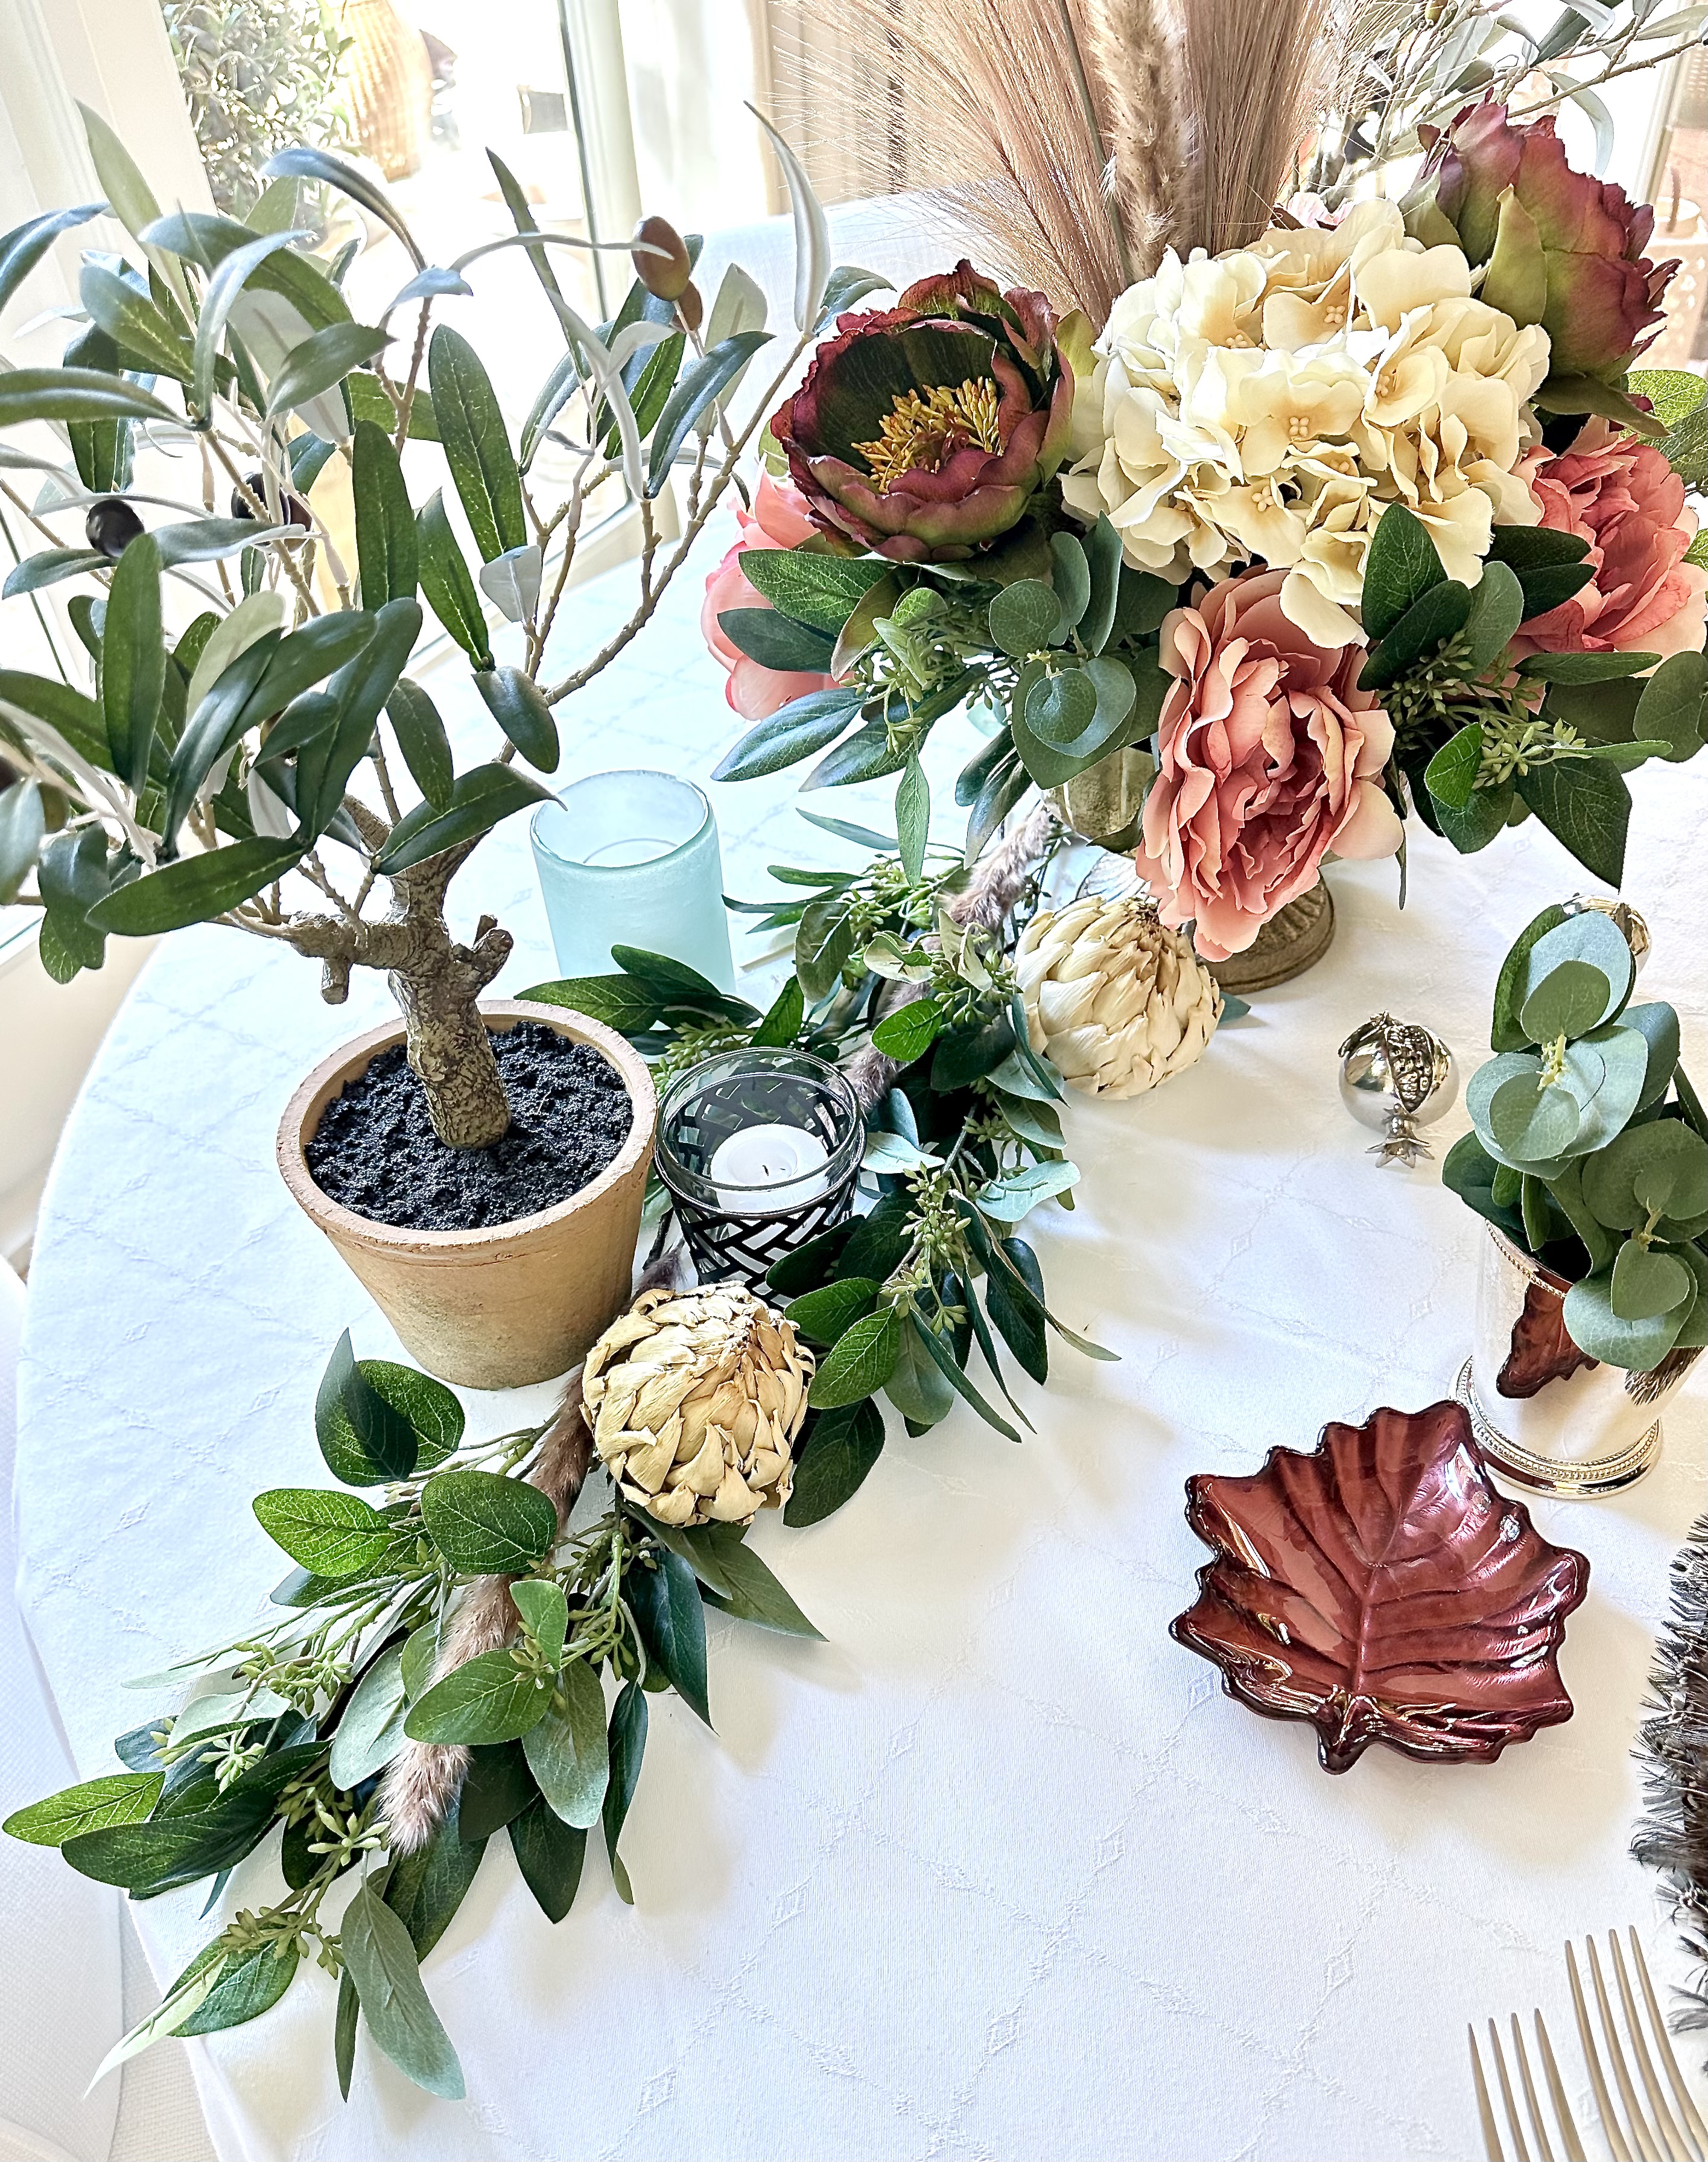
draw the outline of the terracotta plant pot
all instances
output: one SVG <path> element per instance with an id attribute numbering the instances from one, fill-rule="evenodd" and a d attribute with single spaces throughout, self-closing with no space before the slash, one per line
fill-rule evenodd
<path id="1" fill-rule="evenodd" d="M 547 1209 L 499 1225 L 463 1231 L 412 1230 L 377 1223 L 332 1200 L 312 1179 L 304 1152 L 328 1103 L 405 1034 L 401 1019 L 358 1037 L 311 1071 L 294 1094 L 278 1130 L 277 1161 L 292 1194 L 379 1305 L 410 1355 L 429 1371 L 450 1382 L 480 1388 L 512 1387 L 556 1376 L 577 1363 L 628 1300 L 656 1123 L 656 1099 L 650 1072 L 634 1048 L 609 1028 L 561 1008 L 495 1000 L 480 1008 L 492 1030 L 504 1031 L 528 1019 L 598 1050 L 622 1075 L 634 1108 L 633 1126 L 616 1158 L 588 1186 Z"/>

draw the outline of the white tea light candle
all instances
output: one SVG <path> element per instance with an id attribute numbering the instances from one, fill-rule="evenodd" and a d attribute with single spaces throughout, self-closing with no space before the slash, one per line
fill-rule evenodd
<path id="1" fill-rule="evenodd" d="M 714 1151 L 705 1173 L 718 1189 L 718 1206 L 732 1213 L 765 1213 L 796 1208 L 821 1195 L 827 1189 L 828 1152 L 817 1134 L 794 1125 L 772 1122 L 749 1126 L 729 1136 Z"/>

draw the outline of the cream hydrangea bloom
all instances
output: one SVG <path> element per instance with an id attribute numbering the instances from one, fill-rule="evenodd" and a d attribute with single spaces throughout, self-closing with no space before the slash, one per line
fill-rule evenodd
<path id="1" fill-rule="evenodd" d="M 1178 580 L 1252 558 L 1287 573 L 1281 603 L 1288 618 L 1325 648 L 1362 640 L 1356 611 L 1369 542 L 1387 504 L 1403 502 L 1428 527 L 1450 577 L 1476 583 L 1496 524 L 1536 524 L 1541 512 L 1520 467 L 1538 433 L 1528 405 L 1549 368 L 1549 337 L 1538 325 L 1523 328 L 1473 295 L 1471 268 L 1457 246 L 1428 248 L 1407 236 L 1395 204 L 1358 204 L 1335 229 L 1273 230 L 1251 248 L 1182 262 L 1171 251 L 1154 274 L 1119 297 L 1076 400 L 1073 464 L 1062 482 L 1065 503 L 1089 523 L 1107 511 L 1132 567 Z"/>

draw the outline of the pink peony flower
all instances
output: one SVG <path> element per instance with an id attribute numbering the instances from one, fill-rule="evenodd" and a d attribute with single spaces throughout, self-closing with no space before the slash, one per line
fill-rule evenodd
<path id="1" fill-rule="evenodd" d="M 1359 645 L 1323 650 L 1282 612 L 1282 571 L 1252 571 L 1214 584 L 1194 605 L 1173 610 L 1162 624 L 1160 661 L 1177 680 L 1164 697 L 1158 731 L 1159 770 L 1145 804 L 1136 867 L 1160 898 L 1162 921 L 1176 928 L 1192 921 L 1198 953 L 1214 962 L 1250 947 L 1264 922 L 1316 882 L 1325 854 L 1372 859 L 1393 854 L 1401 841 L 1401 823 L 1380 781 L 1395 733 L 1375 694 L 1355 687 L 1366 655 Z"/>
<path id="2" fill-rule="evenodd" d="M 1708 572 L 1682 561 L 1697 530 L 1697 518 L 1686 504 L 1684 484 L 1659 449 L 1597 417 L 1588 421 L 1568 452 L 1537 462 L 1527 477 L 1543 508 L 1542 525 L 1586 538 L 1596 576 L 1575 597 L 1525 625 L 1512 643 L 1514 657 L 1546 651 L 1650 650 L 1664 657 L 1703 646 Z"/>
<path id="3" fill-rule="evenodd" d="M 701 616 L 701 631 L 713 655 L 729 673 L 725 697 L 732 709 L 750 723 L 765 719 L 797 697 L 829 687 L 834 679 L 823 673 L 771 671 L 738 650 L 723 629 L 718 619 L 723 612 L 742 608 L 766 608 L 771 605 L 742 574 L 739 558 L 750 548 L 791 548 L 812 536 L 815 529 L 802 498 L 790 482 L 776 483 L 768 473 L 761 476 L 752 511 L 737 509 L 741 535 L 708 578 Z"/>

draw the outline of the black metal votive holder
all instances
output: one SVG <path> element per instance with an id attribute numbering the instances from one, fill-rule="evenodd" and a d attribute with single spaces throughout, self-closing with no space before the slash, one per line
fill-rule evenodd
<path id="1" fill-rule="evenodd" d="M 846 1218 L 850 1210 L 864 1142 L 864 1124 L 852 1088 L 838 1068 L 815 1057 L 791 1050 L 742 1049 L 715 1055 L 685 1072 L 667 1089 L 660 1107 L 656 1166 L 672 1198 L 701 1281 L 734 1277 L 764 1297 L 766 1272 L 775 1262 Z M 708 1175 L 713 1157 L 726 1139 L 746 1129 L 773 1124 L 801 1128 L 816 1136 L 827 1152 L 823 1168 L 791 1172 L 773 1186 L 747 1186 Z M 808 1178 L 823 1183 L 803 1201 L 767 1201 L 766 1196 L 786 1194 Z M 744 1204 L 737 1209 L 726 1205 L 733 1195 Z"/>

